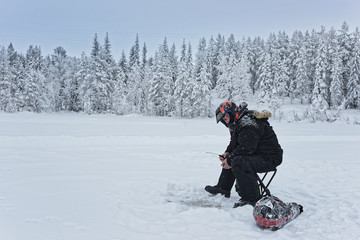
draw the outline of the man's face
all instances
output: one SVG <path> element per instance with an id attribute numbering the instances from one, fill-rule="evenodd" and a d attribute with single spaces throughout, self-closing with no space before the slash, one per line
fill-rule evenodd
<path id="1" fill-rule="evenodd" d="M 230 118 L 229 113 L 226 113 L 226 114 L 223 118 L 222 120 L 227 124 L 231 123 L 230 122 Z"/>

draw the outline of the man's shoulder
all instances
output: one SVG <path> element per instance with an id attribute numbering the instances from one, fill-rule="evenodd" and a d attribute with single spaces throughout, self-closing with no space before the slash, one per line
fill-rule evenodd
<path id="1" fill-rule="evenodd" d="M 247 127 L 251 127 L 258 128 L 259 126 L 259 124 L 256 118 L 253 117 L 248 115 L 244 115 L 239 121 L 238 123 L 238 127 L 242 128 Z"/>

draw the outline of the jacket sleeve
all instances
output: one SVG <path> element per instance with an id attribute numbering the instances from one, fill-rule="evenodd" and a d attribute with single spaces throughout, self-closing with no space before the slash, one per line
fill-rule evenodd
<path id="1" fill-rule="evenodd" d="M 234 139 L 233 135 L 230 133 L 230 142 L 225 151 L 226 152 L 227 152 L 231 153 L 234 149 L 236 145 L 236 141 L 238 140 Z"/>
<path id="2" fill-rule="evenodd" d="M 254 127 L 250 126 L 246 126 L 246 127 L 240 129 L 238 135 L 237 139 L 236 139 L 238 144 L 236 148 L 231 152 L 227 159 L 228 164 L 231 165 L 231 162 L 234 157 L 241 155 L 251 155 L 255 153 L 256 152 L 258 143 L 259 143 L 260 137 L 259 130 Z"/>

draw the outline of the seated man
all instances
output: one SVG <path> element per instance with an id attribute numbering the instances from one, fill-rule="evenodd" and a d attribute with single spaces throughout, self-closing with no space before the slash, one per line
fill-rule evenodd
<path id="1" fill-rule="evenodd" d="M 260 194 L 256 176 L 256 172 L 265 172 L 275 170 L 277 166 L 281 164 L 282 160 L 283 151 L 280 146 L 276 135 L 269 123 L 266 117 L 261 116 L 259 117 L 252 111 L 248 111 L 245 103 L 235 108 L 231 102 L 223 102 L 216 111 L 216 118 L 217 122 L 222 121 L 231 131 L 231 138 L 230 143 L 221 159 L 223 169 L 231 169 L 231 170 L 237 181 L 238 192 L 241 198 L 235 206 L 243 206 L 249 204 L 253 206 L 260 199 Z"/>

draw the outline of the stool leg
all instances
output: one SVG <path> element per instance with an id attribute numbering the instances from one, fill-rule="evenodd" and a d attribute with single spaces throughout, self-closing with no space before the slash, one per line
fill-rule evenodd
<path id="1" fill-rule="evenodd" d="M 277 169 L 275 169 L 273 174 L 270 179 L 266 185 L 265 187 L 265 184 L 263 182 L 265 178 L 269 172 L 266 172 L 264 176 L 263 175 L 262 179 L 260 178 L 258 174 L 256 174 L 256 176 L 258 180 L 259 184 L 261 188 L 261 197 L 266 196 L 266 195 L 269 196 L 271 195 L 270 190 L 268 188 L 274 177 L 277 171 Z"/>
<path id="2" fill-rule="evenodd" d="M 266 195 L 270 196 L 271 194 L 269 190 L 264 184 L 262 180 L 262 178 L 261 180 L 258 174 L 256 174 L 257 176 L 258 181 L 261 187 L 261 197 L 263 197 L 265 192 L 266 192 L 265 196 Z"/>

